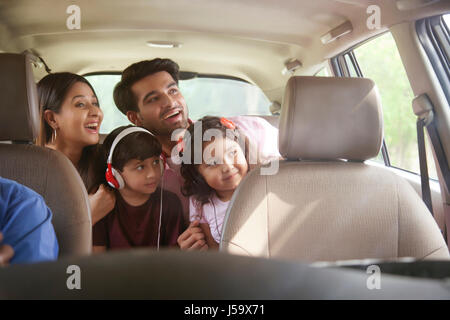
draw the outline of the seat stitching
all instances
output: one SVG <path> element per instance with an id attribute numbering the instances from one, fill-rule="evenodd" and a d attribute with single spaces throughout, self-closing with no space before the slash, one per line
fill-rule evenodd
<path id="1" fill-rule="evenodd" d="M 250 256 L 254 256 L 251 253 L 241 246 L 232 241 L 223 241 L 223 243 L 227 243 L 235 246 L 239 248 L 248 254 Z"/>
<path id="2" fill-rule="evenodd" d="M 442 246 L 438 248 L 427 254 L 421 258 L 420 258 L 417 260 L 421 260 L 425 259 L 436 252 L 442 249 L 442 248 L 446 248 L 446 246 Z"/>

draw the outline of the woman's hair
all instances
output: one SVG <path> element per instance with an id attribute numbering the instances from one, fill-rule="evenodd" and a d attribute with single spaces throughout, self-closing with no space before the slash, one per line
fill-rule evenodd
<path id="1" fill-rule="evenodd" d="M 229 120 L 217 117 L 205 116 L 197 121 L 201 122 L 201 130 L 195 128 L 200 128 L 200 126 L 193 124 L 189 126 L 183 140 L 185 150 L 183 151 L 190 153 L 190 163 L 186 163 L 182 162 L 180 172 L 184 179 L 184 183 L 181 191 L 184 196 L 193 196 L 202 206 L 210 201 L 211 198 L 214 194 L 215 190 L 209 186 L 198 170 L 199 164 L 195 164 L 194 160 L 194 156 L 196 153 L 201 154 L 203 159 L 203 142 L 201 150 L 196 150 L 194 141 L 197 139 L 203 141 L 204 134 L 207 129 L 218 129 L 222 134 L 222 138 L 230 138 L 237 142 L 242 147 L 240 141 L 245 141 L 245 148 L 242 150 L 245 156 L 248 165 L 249 162 L 249 144 L 248 140 L 236 125 L 234 130 L 225 125 Z M 196 135 L 201 135 L 201 138 L 195 138 Z M 234 134 L 230 135 L 230 130 Z"/>
<path id="2" fill-rule="evenodd" d="M 67 72 L 49 74 L 40 80 L 37 85 L 40 110 L 40 132 L 36 143 L 40 146 L 44 146 L 51 140 L 52 134 L 52 128 L 45 119 L 44 115 L 46 110 L 50 110 L 56 113 L 60 112 L 64 100 L 71 87 L 78 82 L 86 83 L 91 89 L 96 96 L 95 91 L 91 84 L 83 77 L 79 75 Z M 97 156 L 98 149 L 97 145 L 84 147 L 77 169 L 88 191 L 91 191 L 97 179 L 95 176 L 96 172 L 96 168 L 91 166 Z"/>
<path id="3" fill-rule="evenodd" d="M 159 141 L 151 134 L 143 132 L 133 132 L 121 139 L 114 149 L 112 157 L 112 166 L 117 170 L 122 171 L 127 162 L 133 159 L 144 160 L 148 158 L 161 155 L 162 151 L 162 147 Z M 102 148 L 103 168 L 103 173 L 106 171 L 108 158 L 111 147 L 115 139 L 121 132 L 127 128 L 134 127 L 132 124 L 127 126 L 122 126 L 115 129 L 105 138 Z M 106 183 L 105 177 L 102 183 Z"/>

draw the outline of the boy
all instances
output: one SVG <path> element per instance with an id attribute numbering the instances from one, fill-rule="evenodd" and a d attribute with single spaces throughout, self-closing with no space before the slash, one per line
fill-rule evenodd
<path id="1" fill-rule="evenodd" d="M 180 201 L 176 195 L 168 191 L 162 190 L 159 185 L 162 177 L 164 166 L 160 157 L 162 150 L 160 143 L 150 132 L 142 128 L 131 126 L 124 126 L 116 129 L 108 135 L 103 144 L 106 164 L 108 168 L 106 176 L 108 183 L 116 189 L 116 203 L 114 209 L 93 227 L 93 252 L 100 252 L 111 249 L 138 247 L 176 246 L 178 237 L 182 230 L 182 209 Z"/>

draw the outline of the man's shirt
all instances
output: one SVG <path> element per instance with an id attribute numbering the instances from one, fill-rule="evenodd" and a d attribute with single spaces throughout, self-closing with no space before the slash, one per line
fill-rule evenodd
<path id="1" fill-rule="evenodd" d="M 50 210 L 41 196 L 32 190 L 14 181 L 0 177 L 0 230 L 5 238 L 1 244 L 9 244 L 14 250 L 14 255 L 10 262 L 11 264 L 37 262 L 57 259 L 59 249 L 54 229 L 51 222 L 52 214 Z"/>

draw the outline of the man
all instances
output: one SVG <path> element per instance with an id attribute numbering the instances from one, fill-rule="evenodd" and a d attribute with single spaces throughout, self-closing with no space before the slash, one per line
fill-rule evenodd
<path id="1" fill-rule="evenodd" d="M 133 124 L 144 127 L 154 133 L 162 145 L 163 152 L 166 156 L 166 169 L 163 181 L 165 188 L 177 194 L 182 202 L 184 210 L 185 219 L 189 217 L 188 208 L 188 199 L 182 195 L 180 190 L 183 180 L 179 172 L 179 166 L 174 164 L 170 156 L 177 143 L 177 139 L 173 139 L 172 134 L 176 129 L 187 129 L 190 123 L 186 102 L 178 87 L 179 66 L 171 60 L 158 58 L 150 61 L 142 61 L 131 65 L 123 71 L 121 80 L 114 89 L 114 100 L 116 105 L 122 113 L 126 115 Z M 264 151 L 259 158 L 278 158 L 279 154 L 277 146 L 278 131 L 263 119 L 246 117 L 229 117 L 248 136 L 251 141 L 256 141 L 260 151 Z M 203 250 L 207 249 L 203 233 L 198 226 L 198 220 L 189 225 L 188 229 L 178 238 L 178 243 L 181 249 L 194 250 L 199 249 Z"/>
<path id="2" fill-rule="evenodd" d="M 45 203 L 42 197 L 30 189 L 14 181 L 6 179 L 0 177 L 0 266 L 9 264 L 37 262 L 51 260 L 55 260 L 58 255 L 58 245 L 53 227 L 51 223 L 52 213 Z"/>

